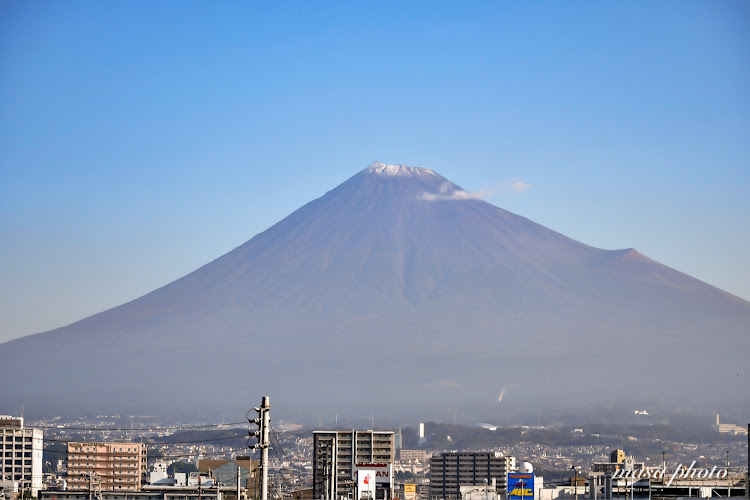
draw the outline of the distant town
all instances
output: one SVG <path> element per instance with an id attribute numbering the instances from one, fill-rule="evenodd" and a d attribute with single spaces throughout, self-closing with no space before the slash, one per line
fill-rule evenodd
<path id="1" fill-rule="evenodd" d="M 264 397 L 263 404 L 248 411 L 247 417 L 228 422 L 182 422 L 154 416 L 102 415 L 75 418 L 59 417 L 26 420 L 23 416 L 0 415 L 3 475 L 0 482 L 0 499 L 87 500 L 227 500 L 239 499 L 402 500 L 492 500 L 589 498 L 726 498 L 747 496 L 748 428 L 724 421 L 717 415 L 702 424 L 671 425 L 667 419 L 652 418 L 646 410 L 633 410 L 632 424 L 542 425 L 501 426 L 479 422 L 470 425 L 440 422 L 415 422 L 414 426 L 353 428 L 344 421 L 316 429 L 273 417 Z"/>

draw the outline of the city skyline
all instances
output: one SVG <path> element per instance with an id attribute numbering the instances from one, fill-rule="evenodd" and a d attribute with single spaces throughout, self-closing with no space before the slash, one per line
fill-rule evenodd
<path id="1" fill-rule="evenodd" d="M 0 78 L 0 280 L 0 342 L 56 328 L 136 298 L 185 275 L 243 243 L 375 161 L 427 167 L 487 201 L 586 244 L 605 249 L 635 248 L 646 256 L 749 301 L 750 297 L 750 199 L 750 144 L 750 73 L 747 25 L 750 9 L 744 3 L 588 5 L 543 3 L 532 5 L 345 4 L 272 6 L 233 4 L 18 4 L 0 6 L 0 57 L 7 70 Z"/>

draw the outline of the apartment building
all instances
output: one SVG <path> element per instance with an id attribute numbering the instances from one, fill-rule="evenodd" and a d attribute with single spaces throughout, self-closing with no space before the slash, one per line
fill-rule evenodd
<path id="1" fill-rule="evenodd" d="M 394 461 L 394 431 L 355 430 L 344 431 L 313 431 L 313 498 L 336 500 L 343 498 L 353 498 L 355 473 L 358 466 L 365 467 L 369 464 L 390 464 L 387 472 L 383 471 L 378 474 L 380 483 L 376 494 L 378 498 L 389 499 L 392 486 L 392 465 Z"/>
<path id="2" fill-rule="evenodd" d="M 428 456 L 427 451 L 419 449 L 400 449 L 399 452 L 399 460 L 406 462 L 419 462 L 423 464 L 427 463 Z"/>
<path id="3" fill-rule="evenodd" d="M 147 453 L 145 444 L 141 443 L 114 442 L 110 443 L 84 442 L 70 442 L 67 449 L 68 489 L 75 490 L 82 490 L 95 489 L 107 491 L 139 491 L 145 479 L 147 468 Z"/>
<path id="4" fill-rule="evenodd" d="M 0 480 L 4 483 L 15 484 L 24 491 L 30 491 L 34 497 L 42 487 L 43 481 L 42 467 L 43 459 L 43 430 L 25 427 L 23 417 L 15 417 L 7 415 L 0 415 L 0 470 L 2 474 Z"/>
<path id="5" fill-rule="evenodd" d="M 498 492 L 507 492 L 507 473 L 515 471 L 516 467 L 515 458 L 506 456 L 498 452 L 448 452 L 430 457 L 430 498 L 453 499 L 461 498 L 460 486 L 478 486 L 495 484 Z"/>

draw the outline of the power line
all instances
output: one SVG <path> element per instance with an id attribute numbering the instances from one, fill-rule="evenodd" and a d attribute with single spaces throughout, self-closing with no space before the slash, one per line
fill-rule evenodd
<path id="1" fill-rule="evenodd" d="M 281 449 L 284 457 L 287 457 L 288 455 L 284 449 L 272 425 L 271 424 L 270 428 L 276 441 L 278 445 Z"/>
<path id="2" fill-rule="evenodd" d="M 290 475 L 294 474 L 290 467 L 284 465 L 283 457 L 280 457 L 275 444 L 271 440 L 272 449 L 276 457 L 275 457 L 283 469 L 287 471 Z M 278 445 L 282 452 L 284 457 L 288 457 L 288 455 L 284 449 L 272 425 L 270 425 L 270 429 Z M 282 470 L 279 475 L 281 482 L 282 487 L 285 489 L 289 489 L 290 485 L 288 485 L 284 479 L 284 473 Z"/>
<path id="3" fill-rule="evenodd" d="M 208 442 L 212 442 L 226 440 L 241 438 L 247 435 L 243 433 L 238 435 L 226 437 L 200 440 L 189 441 L 175 442 L 163 442 L 143 443 L 149 446 L 165 445 L 188 444 L 194 444 Z"/>
<path id="4" fill-rule="evenodd" d="M 44 429 L 71 430 L 98 431 L 160 431 L 174 429 L 193 429 L 217 427 L 223 427 L 237 425 L 246 425 L 246 422 L 233 422 L 229 423 L 213 424 L 186 426 L 179 425 L 159 427 L 125 428 L 118 428 L 86 427 L 49 426 L 41 425 L 29 425 L 29 427 Z"/>
<path id="5" fill-rule="evenodd" d="M 198 453 L 189 453 L 187 454 L 179 454 L 165 455 L 161 455 L 154 458 L 178 458 L 191 457 L 196 455 Z M 241 451 L 246 449 L 243 447 L 241 448 L 234 448 L 221 452 L 222 453 L 232 453 Z"/>
<path id="6" fill-rule="evenodd" d="M 150 458 L 162 459 L 160 458 L 177 458 L 192 457 L 198 455 L 199 453 L 194 452 L 192 453 L 179 454 L 161 455 L 155 456 Z M 215 453 L 216 455 L 229 453 L 233 453 L 243 451 L 247 448 L 242 447 L 240 448 L 232 448 Z M 58 450 L 44 449 L 43 452 L 46 453 L 64 455 L 68 454 L 67 450 Z"/>
<path id="7" fill-rule="evenodd" d="M 162 445 L 166 446 L 170 445 L 187 444 L 192 444 L 225 440 L 241 438 L 246 436 L 246 433 L 225 437 L 187 441 L 171 442 L 148 442 L 142 443 L 134 442 L 134 444 L 144 444 L 148 446 L 157 446 Z M 70 439 L 64 439 L 44 438 L 44 441 L 62 443 L 78 443 L 80 442 L 85 443 L 85 441 Z"/>
<path id="8" fill-rule="evenodd" d="M 285 468 L 283 462 L 279 457 L 278 453 L 275 447 L 276 446 L 272 446 L 272 450 L 278 463 L 283 467 L 281 468 Z M 279 477 L 281 484 L 281 485 L 284 489 L 288 489 L 288 487 L 284 479 L 284 475 L 281 471 L 277 476 Z"/>

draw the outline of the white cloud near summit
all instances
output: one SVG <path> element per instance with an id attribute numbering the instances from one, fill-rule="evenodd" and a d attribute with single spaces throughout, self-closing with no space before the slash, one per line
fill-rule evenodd
<path id="1" fill-rule="evenodd" d="M 462 189 L 458 189 L 450 190 L 453 188 L 453 184 L 449 182 L 445 182 L 440 187 L 438 193 L 433 193 L 423 192 L 419 198 L 426 201 L 451 200 L 461 200 L 482 199 L 491 194 L 491 192 L 483 191 L 473 192 L 469 192 Z"/>
<path id="2" fill-rule="evenodd" d="M 422 192 L 418 199 L 429 201 L 456 200 L 481 200 L 493 195 L 497 189 L 493 187 L 474 192 L 470 192 L 459 188 L 454 189 L 455 185 L 449 182 L 445 182 L 440 187 L 438 193 Z M 504 184 L 499 194 L 502 196 L 511 193 L 522 193 L 530 190 L 534 187 L 530 184 L 522 181 L 516 181 Z"/>
<path id="3" fill-rule="evenodd" d="M 471 193 L 464 190 L 456 190 L 448 194 L 430 193 L 425 192 L 421 195 L 420 199 L 427 201 L 448 200 L 461 200 L 478 199 L 482 199 L 481 193 Z"/>

